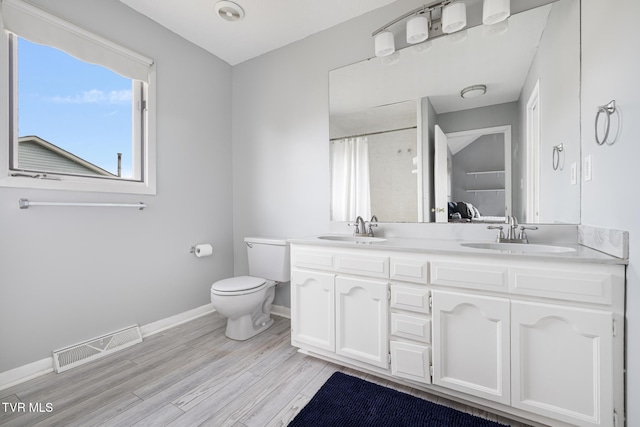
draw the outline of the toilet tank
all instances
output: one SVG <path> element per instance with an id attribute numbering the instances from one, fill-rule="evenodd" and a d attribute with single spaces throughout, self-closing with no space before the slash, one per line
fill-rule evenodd
<path id="1" fill-rule="evenodd" d="M 283 239 L 252 237 L 248 237 L 244 239 L 247 246 L 249 269 L 249 274 L 254 277 L 258 277 L 279 282 L 286 282 L 290 281 L 290 266 L 289 245 L 287 241 Z"/>

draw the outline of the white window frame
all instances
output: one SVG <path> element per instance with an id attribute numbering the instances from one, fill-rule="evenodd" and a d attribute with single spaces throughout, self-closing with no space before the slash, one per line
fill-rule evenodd
<path id="1" fill-rule="evenodd" d="M 81 37 L 85 43 L 94 43 L 99 48 L 107 48 L 120 55 L 145 61 L 148 71 L 148 77 L 146 82 L 129 77 L 134 81 L 133 106 L 139 110 L 132 115 L 133 149 L 134 178 L 130 179 L 72 175 L 45 171 L 39 173 L 32 171 L 23 171 L 12 166 L 18 164 L 17 159 L 18 121 L 17 112 L 18 106 L 17 79 L 15 75 L 17 64 L 16 40 L 14 34 L 5 28 L 0 37 L 0 80 L 10 84 L 0 84 L 0 98 L 9 101 L 0 103 L 0 119 L 10 125 L 0 132 L 0 187 L 120 193 L 156 195 L 156 189 L 156 111 L 155 104 L 156 94 L 155 63 L 151 60 L 19 0 L 2 0 L 3 10 L 6 4 L 18 11 L 27 13 L 30 19 L 42 19 L 55 24 L 57 28 Z M 109 69 L 108 65 L 99 64 Z M 52 47 L 57 46 L 46 43 Z"/>

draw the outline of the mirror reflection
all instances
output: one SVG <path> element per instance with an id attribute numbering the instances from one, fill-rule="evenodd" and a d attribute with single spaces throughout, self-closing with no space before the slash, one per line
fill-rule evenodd
<path id="1" fill-rule="evenodd" d="M 369 219 L 373 214 L 382 222 L 503 222 L 505 215 L 515 215 L 522 223 L 580 223 L 579 79 L 580 75 L 579 38 L 579 0 L 561 0 L 513 15 L 501 31 L 489 31 L 482 25 L 402 49 L 387 57 L 370 59 L 330 72 L 331 215 L 332 221 L 352 221 L 358 216 Z"/>

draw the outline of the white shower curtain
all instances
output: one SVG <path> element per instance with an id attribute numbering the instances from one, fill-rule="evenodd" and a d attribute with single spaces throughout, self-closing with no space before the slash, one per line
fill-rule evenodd
<path id="1" fill-rule="evenodd" d="M 331 148 L 331 220 L 336 221 L 354 221 L 358 215 L 367 221 L 371 216 L 370 183 L 369 166 L 368 143 L 366 137 L 356 137 L 332 141 Z"/>

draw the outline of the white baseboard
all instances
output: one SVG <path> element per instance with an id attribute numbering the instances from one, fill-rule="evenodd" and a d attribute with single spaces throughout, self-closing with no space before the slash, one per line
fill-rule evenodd
<path id="1" fill-rule="evenodd" d="M 0 373 L 0 390 L 2 390 L 48 373 L 53 372 L 53 357 L 49 357 L 32 363 L 15 368 L 11 370 Z"/>
<path id="2" fill-rule="evenodd" d="M 49 357 L 44 359 L 3 372 L 0 372 L 0 391 L 13 386 L 48 373 L 53 372 L 53 357 Z M 205 305 L 140 327 L 141 333 L 144 338 L 155 334 L 210 313 L 216 311 L 210 303 Z"/>
<path id="3" fill-rule="evenodd" d="M 49 357 L 5 372 L 0 372 L 0 391 L 13 386 L 48 373 L 53 372 L 53 358 Z M 140 327 L 140 329 L 143 339 L 150 336 L 195 319 L 216 311 L 211 303 L 202 306 Z M 272 314 L 287 318 L 291 318 L 291 309 L 288 307 L 272 305 Z"/>
<path id="4" fill-rule="evenodd" d="M 275 315 L 276 315 L 290 319 L 291 317 L 291 309 L 288 307 L 282 306 L 272 305 L 271 309 L 271 313 Z"/>
<path id="5" fill-rule="evenodd" d="M 141 332 L 143 339 L 147 337 L 158 333 L 208 314 L 215 311 L 213 305 L 209 303 L 191 310 L 163 319 L 157 321 L 140 327 Z"/>

